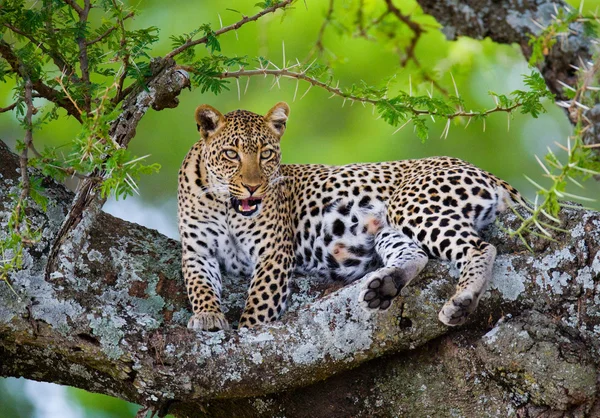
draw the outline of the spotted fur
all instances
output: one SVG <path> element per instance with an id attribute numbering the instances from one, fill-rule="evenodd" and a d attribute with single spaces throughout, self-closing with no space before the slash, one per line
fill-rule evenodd
<path id="1" fill-rule="evenodd" d="M 404 286 L 417 276 L 431 257 L 453 261 L 461 271 L 456 293 L 441 309 L 439 319 L 447 325 L 461 325 L 475 308 L 489 281 L 496 252 L 494 247 L 480 238 L 478 231 L 493 221 L 497 213 L 515 201 L 524 202 L 518 192 L 504 181 L 464 161 L 447 157 L 340 166 L 312 165 L 280 165 L 280 142 L 290 110 L 285 103 L 278 103 L 264 117 L 241 109 L 224 115 L 206 104 L 196 109 L 196 120 L 201 137 L 186 156 L 179 173 L 178 214 L 183 253 L 183 273 L 194 314 L 188 323 L 189 328 L 211 330 L 228 328 L 220 306 L 221 269 L 233 274 L 249 276 L 250 283 L 245 307 L 239 325 L 249 327 L 276 320 L 284 310 L 288 294 L 288 280 L 294 271 L 319 275 L 334 281 L 350 282 L 367 275 L 359 301 L 366 310 L 386 310 Z"/>

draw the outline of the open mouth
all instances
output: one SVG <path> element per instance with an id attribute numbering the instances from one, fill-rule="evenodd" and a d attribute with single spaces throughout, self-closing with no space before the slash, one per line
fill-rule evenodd
<path id="1" fill-rule="evenodd" d="M 250 216 L 257 212 L 262 201 L 262 198 L 250 197 L 246 199 L 238 199 L 232 197 L 231 201 L 233 209 L 238 213 L 244 216 Z"/>

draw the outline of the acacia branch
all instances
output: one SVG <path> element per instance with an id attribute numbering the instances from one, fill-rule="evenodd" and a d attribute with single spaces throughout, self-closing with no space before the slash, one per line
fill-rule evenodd
<path id="1" fill-rule="evenodd" d="M 2 108 L 0 108 L 0 113 L 4 113 L 12 110 L 17 106 L 19 102 L 17 101 L 6 107 Z"/>
<path id="2" fill-rule="evenodd" d="M 273 13 L 279 9 L 284 9 L 296 0 L 284 0 L 270 7 L 266 8 L 251 17 L 245 16 L 239 21 L 231 25 L 222 28 L 214 32 L 215 37 L 230 31 L 238 29 L 247 23 L 255 21 L 267 14 Z M 208 41 L 208 37 L 205 36 L 196 40 L 191 39 L 179 47 L 173 50 L 166 55 L 165 58 L 173 58 L 189 48 L 199 44 L 204 44 Z"/>
<path id="3" fill-rule="evenodd" d="M 87 46 L 90 46 L 96 43 L 100 42 L 107 37 L 113 32 L 119 28 L 122 26 L 121 22 L 133 17 L 135 15 L 135 11 L 131 11 L 118 22 L 120 23 L 116 26 L 112 26 L 102 34 L 95 38 L 89 41 L 87 41 Z"/>
<path id="4" fill-rule="evenodd" d="M 60 92 L 46 85 L 40 80 L 32 80 L 33 87 L 40 97 L 44 98 L 49 101 L 66 110 L 68 114 L 76 118 L 80 123 L 82 122 L 80 114 L 72 103 Z M 21 71 L 17 57 L 11 47 L 7 42 L 0 40 L 0 55 L 6 60 L 13 71 L 23 78 L 26 78 L 26 74 Z"/>
<path id="5" fill-rule="evenodd" d="M 44 44 L 44 43 L 37 40 L 30 34 L 26 32 L 22 31 L 18 28 L 8 23 L 4 23 L 5 28 L 6 27 L 15 33 L 24 37 L 41 50 L 52 59 L 54 63 L 62 73 L 67 75 L 74 81 L 78 81 L 78 79 L 74 72 L 72 66 L 66 63 L 63 57 L 56 51 L 48 49 Z"/>
<path id="6" fill-rule="evenodd" d="M 347 93 L 338 87 L 309 76 L 304 72 L 295 72 L 286 68 L 278 69 L 274 69 L 260 68 L 262 69 L 249 70 L 243 69 L 236 71 L 227 71 L 216 76 L 221 79 L 232 78 L 261 76 L 268 76 L 281 77 L 305 81 L 311 85 L 324 89 L 333 95 L 338 96 L 345 100 L 376 105 L 383 101 L 382 100 L 365 96 L 361 96 Z M 448 119 L 453 119 L 459 117 L 464 117 L 468 118 L 477 117 L 484 117 L 494 113 L 503 112 L 510 113 L 521 106 L 520 102 L 513 105 L 505 107 L 498 105 L 495 107 L 481 112 L 477 112 L 458 110 L 456 112 L 447 114 L 441 114 L 427 110 L 407 107 L 412 114 L 416 116 L 421 115 L 426 115 L 441 116 Z M 195 72 L 194 68 L 187 66 L 180 66 L 184 68 L 188 71 Z"/>

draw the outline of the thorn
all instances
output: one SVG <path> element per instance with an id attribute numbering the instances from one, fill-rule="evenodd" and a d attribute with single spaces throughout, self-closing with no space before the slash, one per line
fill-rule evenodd
<path id="1" fill-rule="evenodd" d="M 220 26 L 221 30 L 223 28 L 223 24 L 222 19 L 220 14 L 218 12 L 219 23 L 220 21 Z"/>
<path id="2" fill-rule="evenodd" d="M 450 72 L 450 75 L 454 86 L 456 97 L 460 97 L 458 90 L 457 85 L 453 76 L 452 72 Z"/>
<path id="3" fill-rule="evenodd" d="M 447 122 L 440 138 L 447 139 L 447 138 L 449 131 L 450 127 L 451 119 L 447 119 Z"/>
<path id="4" fill-rule="evenodd" d="M 247 91 L 249 86 L 250 80 L 251 77 L 247 77 L 247 81 L 244 92 L 244 95 L 246 95 Z"/>
<path id="5" fill-rule="evenodd" d="M 317 58 L 314 58 L 316 59 L 312 61 L 300 74 L 305 74 L 312 66 L 317 60 Z"/>
<path id="6" fill-rule="evenodd" d="M 510 127 L 511 113 L 509 113 L 511 112 L 507 113 L 507 132 L 510 132 Z"/>
<path id="7" fill-rule="evenodd" d="M 551 173 L 550 172 L 537 155 L 535 155 L 535 157 L 537 161 L 546 173 L 548 176 L 552 177 Z"/>
<path id="8" fill-rule="evenodd" d="M 535 20 L 536 19 L 531 18 L 531 21 L 538 27 L 543 31 L 546 29 L 545 27 Z"/>
<path id="9" fill-rule="evenodd" d="M 238 101 L 241 101 L 241 92 L 239 80 L 239 77 L 236 77 L 236 82 L 238 93 Z"/>
<path id="10" fill-rule="evenodd" d="M 591 109 L 587 106 L 577 101 L 573 101 L 574 104 L 579 107 L 585 110 L 589 110 Z"/>
<path id="11" fill-rule="evenodd" d="M 483 132 L 485 132 L 486 128 L 486 120 L 487 119 L 483 118 Z"/>
<path id="12" fill-rule="evenodd" d="M 468 120 L 467 124 L 465 125 L 465 129 L 468 127 L 471 122 L 472 118 L 473 117 L 469 117 Z"/>
<path id="13" fill-rule="evenodd" d="M 546 191 L 546 189 L 537 183 L 529 177 L 526 175 L 524 175 L 525 178 L 537 188 L 540 190 L 542 190 Z"/>
<path id="14" fill-rule="evenodd" d="M 303 95 L 301 96 L 300 100 L 302 100 L 310 90 L 311 89 L 313 85 L 311 84 L 310 83 L 307 89 Z"/>
<path id="15" fill-rule="evenodd" d="M 412 121 L 412 118 L 409 119 L 401 126 L 392 133 L 393 136 L 395 134 L 404 128 L 408 123 Z"/>
<path id="16" fill-rule="evenodd" d="M 282 42 L 282 51 L 283 61 L 282 68 L 286 68 L 286 63 L 285 48 L 285 44 L 283 39 Z"/>
<path id="17" fill-rule="evenodd" d="M 293 98 L 293 100 L 291 101 L 295 102 L 298 90 L 299 84 L 299 79 L 296 79 L 296 84 L 294 93 Z"/>
<path id="18" fill-rule="evenodd" d="M 567 84 L 561 81 L 562 80 L 557 80 L 558 83 L 565 88 L 574 92 L 577 90 Z"/>

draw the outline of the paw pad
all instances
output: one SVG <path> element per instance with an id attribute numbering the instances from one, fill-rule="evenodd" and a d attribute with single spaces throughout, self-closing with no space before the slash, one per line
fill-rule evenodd
<path id="1" fill-rule="evenodd" d="M 367 282 L 364 289 L 359 297 L 359 301 L 366 310 L 387 310 L 391 305 L 392 301 L 400 292 L 404 285 L 403 275 L 401 269 L 384 269 L 372 273 L 371 277 Z"/>

